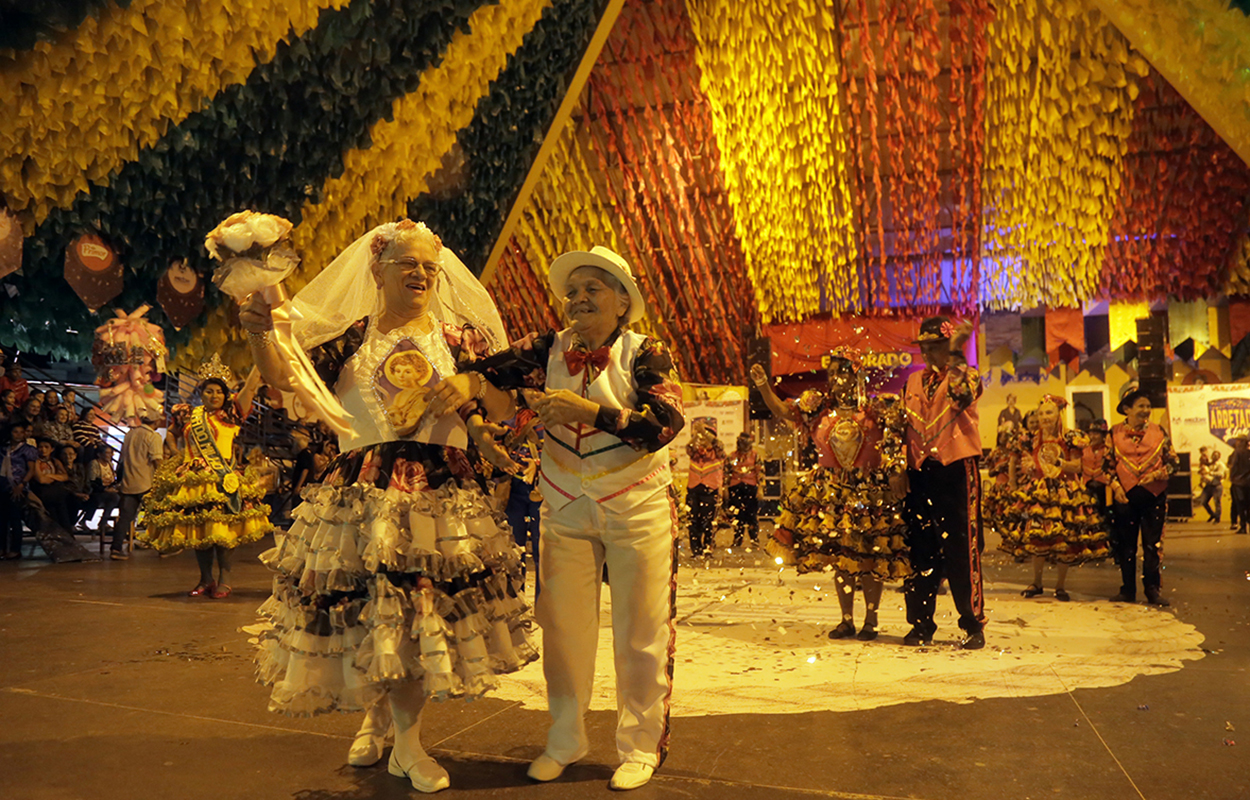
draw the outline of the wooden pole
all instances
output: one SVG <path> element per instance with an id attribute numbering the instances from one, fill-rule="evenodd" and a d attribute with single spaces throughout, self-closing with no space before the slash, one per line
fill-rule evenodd
<path id="1" fill-rule="evenodd" d="M 555 116 L 545 136 L 539 151 L 515 200 L 493 247 L 479 279 L 484 286 L 488 285 L 523 210 L 543 173 L 545 166 L 556 146 L 562 131 L 578 102 L 580 95 L 624 5 L 625 0 L 610 0 L 600 20 Z"/>

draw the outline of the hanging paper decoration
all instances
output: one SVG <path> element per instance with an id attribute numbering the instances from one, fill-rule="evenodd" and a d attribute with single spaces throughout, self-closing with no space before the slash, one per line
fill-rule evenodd
<path id="1" fill-rule="evenodd" d="M 1157 74 L 1152 73 L 1142 80 L 1137 112 L 1123 165 L 1123 185 L 1116 204 L 1102 277 L 1103 296 L 1150 299 L 1166 296 L 1192 301 L 1220 293 L 1226 283 L 1229 257 L 1246 218 L 1246 200 L 1250 193 L 1250 168 L 1226 145 L 1183 98 Z"/>
<path id="2" fill-rule="evenodd" d="M 64 277 L 80 298 L 93 313 L 119 294 L 123 287 L 122 265 L 113 249 L 96 234 L 85 234 L 72 242 L 66 250 Z"/>
<path id="3" fill-rule="evenodd" d="M 0 209 L 0 280 L 21 269 L 22 263 L 23 237 L 20 223 L 15 215 L 6 209 Z"/>
<path id="4" fill-rule="evenodd" d="M 177 331 L 183 328 L 200 314 L 204 308 L 205 286 L 201 276 L 183 260 L 175 260 L 162 275 L 157 285 L 157 301 Z"/>
<path id="5" fill-rule="evenodd" d="M 497 209 L 520 185 L 496 165 L 502 160 L 522 170 L 532 157 L 522 148 L 533 147 L 549 123 L 561 63 L 578 58 L 594 22 L 595 5 L 563 0 L 457 1 L 454 13 L 444 12 L 437 36 L 426 21 L 413 30 L 407 18 L 422 20 L 431 12 L 423 3 L 407 0 L 394 21 L 362 27 L 353 19 L 352 40 L 387 39 L 387 48 L 378 52 L 404 55 L 362 64 L 346 50 L 341 63 L 303 67 L 329 76 L 348 69 L 355 79 L 350 86 L 322 86 L 348 97 L 387 98 L 357 141 L 339 131 L 361 115 L 357 100 L 343 103 L 344 119 L 330 122 L 332 133 L 323 137 L 345 148 L 310 192 L 303 185 L 287 216 L 301 221 L 292 234 L 293 245 L 304 259 L 288 282 L 289 291 L 296 292 L 346 246 L 375 225 L 405 216 L 426 221 L 475 273 L 483 266 L 470 252 L 491 249 L 492 232 L 457 217 L 445 226 L 408 206 L 430 191 L 432 177 L 449 161 L 468 156 L 464 169 L 485 184 L 457 183 L 455 194 L 480 215 L 493 208 L 499 225 L 507 212 Z M 226 317 L 211 312 L 205 326 L 178 361 L 190 366 L 219 346 L 227 363 L 240 367 L 250 357 L 240 332 L 222 324 Z M 280 202 L 256 202 L 271 209 L 283 207 Z M 387 93 L 402 89 L 392 102 Z M 503 146 L 505 155 L 489 151 Z M 357 90 L 356 79 L 368 90 Z"/>
<path id="6" fill-rule="evenodd" d="M 1159 72 L 1200 114 L 1245 163 L 1250 163 L 1250 84 L 1247 79 L 1250 68 L 1250 19 L 1243 10 L 1231 8 L 1228 0 L 1090 0 L 1116 24 Z"/>
<path id="7" fill-rule="evenodd" d="M 171 127 L 202 108 L 224 88 L 244 82 L 256 67 L 273 59 L 284 39 L 298 37 L 317 23 L 321 9 L 345 6 L 349 0 L 304 0 L 298 3 L 260 3 L 235 0 L 199 0 L 195 3 L 172 3 L 161 0 L 134 0 L 89 18 L 71 34 L 46 45 L 19 54 L 0 71 L 0 94 L 9 112 L 0 116 L 0 190 L 8 195 L 15 210 L 30 210 L 33 223 L 41 223 L 52 208 L 68 208 L 78 194 L 109 180 L 110 175 L 159 140 Z"/>
<path id="8" fill-rule="evenodd" d="M 1015 355 L 1023 352 L 1023 338 L 1021 318 L 1018 312 L 1003 312 L 983 315 L 981 319 L 984 327 L 986 351 L 991 353 L 1004 348 Z"/>
<path id="9" fill-rule="evenodd" d="M 635 3 L 618 21 L 615 35 L 607 42 L 608 56 L 591 76 L 588 97 L 591 122 L 586 127 L 599 168 L 605 177 L 620 173 L 620 185 L 609 188 L 621 225 L 622 236 L 655 302 L 653 318 L 663 319 L 670 333 L 667 341 L 690 380 L 701 382 L 740 382 L 746 358 L 746 338 L 757 323 L 753 306 L 743 302 L 751 292 L 739 240 L 732 234 L 728 205 L 723 201 L 725 177 L 716 159 L 702 156 L 713 137 L 713 123 L 707 98 L 686 88 L 697 82 L 696 46 L 683 5 L 672 0 L 662 3 Z M 669 98 L 691 96 L 687 103 L 673 104 Z"/>
<path id="10" fill-rule="evenodd" d="M 96 385 L 100 387 L 99 399 L 103 410 L 113 424 L 136 426 L 144 412 L 159 416 L 163 406 L 163 393 L 153 385 L 164 374 L 167 351 L 162 330 L 144 318 L 150 307 L 145 305 L 128 314 L 118 309 L 115 317 L 97 328 L 92 347 L 92 363 L 97 371 Z"/>
<path id="11" fill-rule="evenodd" d="M 1084 0 L 999 0 L 988 34 L 995 57 L 988 65 L 986 111 L 984 250 L 987 270 L 981 300 L 992 307 L 1076 306 L 1098 293 L 1114 203 L 1121 186 L 1121 161 L 1127 149 L 1139 79 L 1150 71 L 1145 59 L 1131 51 L 1125 38 Z"/>
<path id="12" fill-rule="evenodd" d="M 1228 305 L 1229 329 L 1229 337 L 1231 345 L 1235 348 L 1250 332 L 1250 298 L 1231 298 Z"/>
<path id="13" fill-rule="evenodd" d="M 376 225 L 406 216 L 408 203 L 429 189 L 429 182 L 457 143 L 457 132 L 469 125 L 480 102 L 549 5 L 551 0 L 512 0 L 484 5 L 473 14 L 464 30 L 457 32 L 436 65 L 426 70 L 415 90 L 394 102 L 392 113 L 372 125 L 366 146 L 344 153 L 342 174 L 327 180 L 321 190 L 303 206 L 300 215 L 302 221 L 293 234 L 294 247 L 304 256 L 304 265 L 290 287 L 296 292 L 347 245 Z M 452 244 L 459 231 L 437 231 Z M 369 187 L 367 192 L 358 191 L 361 185 Z M 457 252 L 469 264 L 465 253 Z"/>
<path id="14" fill-rule="evenodd" d="M 1245 219 L 1249 214 L 1243 213 L 1241 231 L 1236 240 L 1229 257 L 1229 281 L 1227 290 L 1228 294 L 1243 295 L 1250 295 L 1250 223 Z"/>
<path id="15" fill-rule="evenodd" d="M 860 253 L 854 228 L 851 190 L 854 180 L 846 119 L 839 81 L 843 66 L 838 54 L 834 15 L 795 0 L 764 0 L 747 4 L 734 0 L 688 0 L 687 5 L 697 43 L 700 83 L 710 102 L 714 129 L 734 221 L 763 321 L 798 320 L 826 309 L 845 314 L 863 309 L 863 293 L 857 263 Z"/>
<path id="16" fill-rule="evenodd" d="M 1168 310 L 1169 341 L 1175 344 L 1188 340 L 1192 340 L 1195 352 L 1204 352 L 1211 346 L 1209 323 L 1209 305 L 1205 300 L 1188 302 L 1170 302 Z"/>
<path id="17" fill-rule="evenodd" d="M 649 313 L 638 328 L 667 342 L 684 378 L 698 382 L 727 383 L 742 381 L 747 339 L 756 326 L 756 315 L 744 261 L 724 197 L 725 179 L 715 155 L 713 125 L 707 99 L 699 92 L 695 48 L 683 4 L 677 0 L 626 4 L 592 74 L 582 105 L 564 129 L 489 284 L 510 329 L 523 332 L 543 323 L 559 304 L 547 294 L 547 266 L 559 253 L 603 244 L 620 253 L 632 264 Z M 544 297 L 550 303 L 534 304 L 533 297 Z"/>
<path id="18" fill-rule="evenodd" d="M 501 257 L 488 286 L 510 336 L 514 339 L 531 331 L 540 332 L 563 327 L 553 305 L 547 285 L 539 279 L 516 235 L 514 235 Z"/>
<path id="19" fill-rule="evenodd" d="M 1108 315 L 1109 319 L 1110 349 L 1114 351 L 1118 350 L 1127 342 L 1135 342 L 1137 338 L 1137 320 L 1146 318 L 1150 316 L 1149 303 L 1120 303 L 1114 302 L 1109 305 Z"/>
<path id="20" fill-rule="evenodd" d="M 980 110 L 984 92 L 985 28 L 991 13 L 987 2 L 977 0 L 949 5 L 945 41 L 937 0 L 893 0 L 871 4 L 864 0 L 851 0 L 838 20 L 841 64 L 862 64 L 862 70 L 843 69 L 840 74 L 849 111 L 850 139 L 860 176 L 854 196 L 861 220 L 873 220 L 860 230 L 868 304 L 875 311 L 888 313 L 902 307 L 919 314 L 933 313 L 946 304 L 968 314 L 975 307 L 979 278 L 980 164 L 983 138 Z M 949 66 L 950 82 L 942 92 L 944 66 Z M 949 221 L 939 224 L 942 209 L 949 209 Z M 945 275 L 943 261 L 952 261 Z"/>

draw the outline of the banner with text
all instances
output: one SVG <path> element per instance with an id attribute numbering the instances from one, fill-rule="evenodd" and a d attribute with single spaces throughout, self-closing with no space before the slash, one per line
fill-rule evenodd
<path id="1" fill-rule="evenodd" d="M 1168 388 L 1168 410 L 1173 444 L 1177 452 L 1190 452 L 1191 472 L 1197 480 L 1199 448 L 1204 447 L 1220 452 L 1225 463 L 1233 448 L 1227 439 L 1236 431 L 1250 432 L 1250 384 L 1209 384 L 1201 386 L 1172 386 Z"/>

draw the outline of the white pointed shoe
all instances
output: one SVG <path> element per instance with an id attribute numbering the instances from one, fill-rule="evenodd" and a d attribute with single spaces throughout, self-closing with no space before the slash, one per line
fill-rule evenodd
<path id="1" fill-rule="evenodd" d="M 431 757 L 425 756 L 414 763 L 405 767 L 398 761 L 396 748 L 392 748 L 392 752 L 388 764 L 388 772 L 394 776 L 407 778 L 416 790 L 423 793 L 434 793 L 450 787 L 450 779 L 448 773 Z"/>
<path id="2" fill-rule="evenodd" d="M 609 789 L 622 791 L 636 789 L 648 783 L 654 772 L 654 767 L 640 762 L 631 761 L 623 764 L 615 771 L 609 783 Z"/>

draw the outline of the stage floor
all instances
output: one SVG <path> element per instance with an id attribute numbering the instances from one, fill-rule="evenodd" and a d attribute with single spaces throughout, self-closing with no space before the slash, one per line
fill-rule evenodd
<path id="1" fill-rule="evenodd" d="M 1046 571 L 1047 595 L 1030 601 L 1019 597 L 1032 571 L 989 551 L 986 557 L 987 649 L 960 652 L 950 596 L 940 597 L 934 647 L 903 648 L 902 596 L 887 586 L 881 612 L 881 634 L 875 642 L 830 641 L 826 634 L 840 619 L 830 575 L 798 575 L 759 552 L 724 552 L 708 566 L 683 561 L 679 574 L 678 641 L 670 757 L 636 798 L 917 798 L 921 800 L 1250 798 L 1250 539 L 1214 525 L 1170 522 L 1166 536 L 1164 584 L 1172 609 L 1108 603 L 1120 583 L 1112 565 L 1073 569 L 1068 580 L 1072 603 L 1053 599 L 1053 570 Z M 343 761 L 360 716 L 336 715 L 303 720 L 268 714 L 266 690 L 254 683 L 245 627 L 268 592 L 268 575 L 255 559 L 260 543 L 238 553 L 233 598 L 216 602 L 185 597 L 197 574 L 191 554 L 162 559 L 141 550 L 129 561 L 55 566 L 38 558 L 0 565 L 0 795 L 17 800 L 133 798 L 346 800 L 411 797 L 416 793 L 384 768 L 352 769 Z M 616 763 L 609 607 L 606 589 L 590 755 L 550 785 L 528 782 L 524 766 L 542 751 L 547 720 L 540 663 L 508 677 L 489 699 L 429 705 L 424 740 L 453 777 L 447 796 L 557 798 L 603 796 Z"/>

